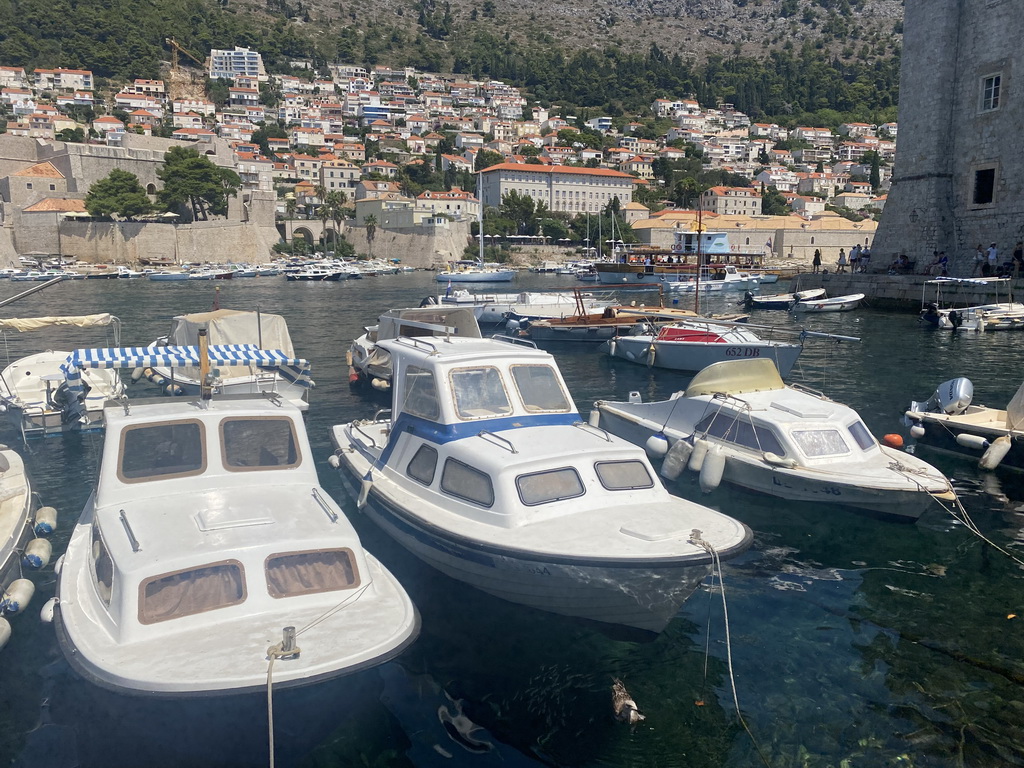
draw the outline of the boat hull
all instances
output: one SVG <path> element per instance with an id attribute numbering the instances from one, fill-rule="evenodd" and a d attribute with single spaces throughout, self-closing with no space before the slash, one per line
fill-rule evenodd
<path id="1" fill-rule="evenodd" d="M 849 296 L 810 301 L 801 301 L 796 303 L 792 309 L 795 312 L 817 313 L 847 311 L 857 308 L 865 297 L 862 293 Z"/>
<path id="2" fill-rule="evenodd" d="M 438 273 L 435 277 L 437 282 L 471 283 L 511 282 L 516 274 L 515 270 L 500 270 L 497 271 L 472 272 L 472 271 L 452 273 L 446 272 Z"/>
<path id="3" fill-rule="evenodd" d="M 657 341 L 648 336 L 620 336 L 609 351 L 612 356 L 635 363 L 684 372 L 697 372 L 714 363 L 729 360 L 767 358 L 774 360 L 781 376 L 789 375 L 802 349 L 799 344 L 773 344 L 769 342 L 715 343 Z M 653 347 L 654 355 L 650 355 Z"/>
<path id="4" fill-rule="evenodd" d="M 925 435 L 916 438 L 916 444 L 929 449 L 949 453 L 979 461 L 984 452 L 964 446 L 957 442 L 956 437 L 961 434 L 977 436 L 991 442 L 998 438 L 1007 434 L 1006 430 L 962 423 L 952 419 L 945 419 L 939 414 L 922 414 L 918 413 L 913 416 L 925 429 Z M 1011 440 L 1010 448 L 998 466 L 1024 471 L 1024 432 L 1012 432 L 1008 434 Z"/>

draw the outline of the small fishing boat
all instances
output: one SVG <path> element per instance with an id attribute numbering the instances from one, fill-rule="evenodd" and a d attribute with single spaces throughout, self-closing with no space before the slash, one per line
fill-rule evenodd
<path id="1" fill-rule="evenodd" d="M 189 273 L 182 271 L 158 271 L 154 272 L 150 272 L 147 276 L 149 280 L 163 282 L 175 282 L 186 281 L 190 279 Z"/>
<path id="2" fill-rule="evenodd" d="M 537 342 L 603 342 L 628 333 L 639 324 L 657 322 L 667 323 L 676 320 L 701 317 L 692 310 L 658 307 L 647 308 L 642 306 L 620 305 L 606 307 L 602 312 L 596 313 L 583 312 L 562 317 L 519 322 L 519 335 Z M 729 315 L 730 319 L 737 319 L 738 315 Z"/>
<path id="3" fill-rule="evenodd" d="M 776 310 L 789 310 L 795 302 L 820 300 L 825 298 L 826 291 L 823 287 L 790 293 L 786 293 L 758 296 L 748 291 L 745 293 L 742 305 L 748 310 L 753 309 Z"/>
<path id="4" fill-rule="evenodd" d="M 607 307 L 619 303 L 613 296 L 582 293 L 579 302 L 574 291 L 549 292 L 536 292 L 528 291 L 513 293 L 473 292 L 463 288 L 437 297 L 437 303 L 457 306 L 478 305 L 482 307 L 479 319 L 482 324 L 494 324 L 527 321 L 578 314 L 581 301 L 585 314 L 600 313 Z"/>
<path id="5" fill-rule="evenodd" d="M 28 437 L 58 436 L 70 431 L 97 431 L 103 428 L 103 409 L 107 402 L 125 397 L 126 386 L 116 371 L 100 370 L 90 371 L 86 374 L 77 416 L 73 418 L 71 412 L 72 405 L 61 368 L 70 352 L 47 350 L 10 361 L 0 374 L 0 406 L 8 422 L 18 429 L 24 442 Z M 0 331 L 26 332 L 70 327 L 85 328 L 110 328 L 114 345 L 120 345 L 120 320 L 109 313 L 81 316 L 56 316 L 0 319 Z"/>
<path id="6" fill-rule="evenodd" d="M 338 269 L 319 266 L 307 266 L 293 272 L 287 272 L 285 276 L 288 281 L 338 281 L 348 278 L 348 273 Z"/>
<path id="7" fill-rule="evenodd" d="M 990 470 L 1000 466 L 1024 470 L 1024 384 L 1020 387 L 1004 409 L 972 404 L 974 387 L 969 378 L 960 377 L 941 383 L 928 401 L 912 401 L 904 417 L 904 424 L 910 427 L 910 435 L 919 445 L 943 451 L 977 457 L 981 468 Z"/>
<path id="8" fill-rule="evenodd" d="M 943 330 L 963 331 L 1010 330 L 1024 329 L 1024 304 L 1013 301 L 1010 279 L 995 277 L 983 278 L 939 278 L 927 281 L 923 287 L 921 315 L 922 320 Z M 983 304 L 972 304 L 955 308 L 955 304 L 961 304 L 967 295 L 973 297 L 991 295 L 993 292 L 997 301 Z M 926 291 L 933 288 L 935 292 L 933 301 L 926 301 Z M 1008 301 L 999 301 L 1000 295 L 1004 290 Z M 943 307 L 944 302 L 952 306 Z"/>
<path id="9" fill-rule="evenodd" d="M 686 389 L 661 402 L 643 403 L 638 393 L 632 393 L 629 402 L 595 402 L 600 426 L 664 458 L 661 473 L 674 481 L 686 468 L 698 474 L 702 489 L 709 492 L 724 482 L 789 500 L 845 505 L 906 520 L 915 520 L 938 499 L 950 502 L 956 497 L 948 480 L 939 471 L 917 458 L 877 442 L 854 410 L 810 390 L 785 385 L 771 359 L 718 362 L 697 374 Z"/>
<path id="10" fill-rule="evenodd" d="M 25 571 L 37 570 L 48 564 L 52 551 L 51 543 L 43 537 L 52 533 L 56 525 L 56 511 L 50 506 L 33 511 L 33 492 L 21 456 L 11 448 L 0 444 L 0 596 L 0 650 L 6 645 L 12 634 L 12 627 L 7 618 L 24 613 L 35 594 L 35 583 L 25 576 Z"/>
<path id="11" fill-rule="evenodd" d="M 446 574 L 500 598 L 552 612 L 660 632 L 710 570 L 712 554 L 727 560 L 748 548 L 752 532 L 742 523 L 698 504 L 671 495 L 660 485 L 644 452 L 580 420 L 552 356 L 521 340 L 505 337 L 478 339 L 452 336 L 441 338 L 398 338 L 379 343 L 390 353 L 394 370 L 391 408 L 386 418 L 337 425 L 330 431 L 336 450 L 331 460 L 367 515 L 418 558 Z"/>
<path id="12" fill-rule="evenodd" d="M 208 312 L 174 316 L 169 334 L 154 341 L 150 348 L 157 349 L 196 346 L 201 332 L 205 333 L 210 343 L 218 345 L 249 345 L 280 350 L 291 357 L 295 353 L 286 320 L 280 315 L 258 311 L 219 309 Z M 308 409 L 309 391 L 313 382 L 287 366 L 266 366 L 241 361 L 219 366 L 212 371 L 214 392 L 219 395 L 232 394 L 271 393 L 290 401 L 302 410 Z M 163 394 L 193 396 L 200 393 L 201 383 L 198 367 L 172 364 L 138 367 L 131 374 L 133 382 L 144 378 L 160 386 Z"/>
<path id="13" fill-rule="evenodd" d="M 451 269 L 436 273 L 435 278 L 438 282 L 464 283 L 471 282 L 511 282 L 516 274 L 516 270 L 502 267 L 496 264 L 483 264 L 473 261 L 460 261 L 454 263 Z"/>
<path id="14" fill-rule="evenodd" d="M 214 398 L 206 387 L 199 397 L 110 407 L 97 483 L 71 536 L 59 570 L 53 619 L 61 651 L 72 667 L 87 680 L 118 692 L 159 696 L 225 695 L 307 685 L 372 667 L 399 655 L 419 634 L 418 612 L 397 580 L 365 550 L 344 513 L 321 487 L 300 411 L 288 402 L 260 395 Z M 209 346 L 202 340 L 199 348 L 178 348 L 179 357 L 205 374 L 213 366 L 246 358 L 253 364 L 279 364 L 308 371 L 308 363 L 269 349 Z M 162 353 L 138 348 L 122 350 L 78 350 L 67 365 L 69 387 L 78 386 L 81 371 L 93 366 L 126 367 L 155 364 Z"/>
<path id="15" fill-rule="evenodd" d="M 727 324 L 704 318 L 690 318 L 663 325 L 659 328 L 646 323 L 637 326 L 627 333 L 610 340 L 606 347 L 607 353 L 613 357 L 648 366 L 686 372 L 697 372 L 714 363 L 732 359 L 764 358 L 773 361 L 783 377 L 789 374 L 804 346 L 798 341 L 787 341 L 774 338 L 763 339 L 754 332 L 748 324 Z M 783 334 L 781 330 L 768 328 L 770 334 Z"/>
<path id="16" fill-rule="evenodd" d="M 865 294 L 860 293 L 836 297 L 797 301 L 792 307 L 792 312 L 820 313 L 829 312 L 849 311 L 857 308 L 865 297 Z"/>

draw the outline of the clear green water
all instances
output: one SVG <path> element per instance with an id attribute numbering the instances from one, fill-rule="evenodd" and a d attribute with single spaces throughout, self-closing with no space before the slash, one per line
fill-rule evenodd
<path id="1" fill-rule="evenodd" d="M 671 490 L 743 519 L 756 533 L 750 553 L 725 567 L 736 688 L 745 719 L 770 765 L 782 767 L 995 766 L 1024 764 L 1023 572 L 936 508 L 913 526 L 811 504 L 793 504 L 723 488 L 706 497 L 686 477 Z M 663 635 L 650 640 L 501 602 L 431 571 L 353 512 L 365 545 L 402 579 L 423 614 L 423 634 L 398 661 L 278 705 L 305 714 L 297 725 L 281 713 L 277 765 L 327 766 L 388 765 L 754 766 L 762 763 L 733 710 L 725 659 L 725 636 L 719 594 L 698 591 Z M 267 765 L 263 702 L 154 704 L 103 694 L 67 671 L 49 627 L 36 620 L 37 610 L 53 590 L 52 566 L 37 576 L 38 592 L 28 614 L 14 619 L 14 639 L 0 655 L 0 760 L 40 766 L 63 766 L 62 746 L 84 765 Z M 915 315 L 864 311 L 806 318 L 808 328 L 863 337 L 861 345 L 809 342 L 793 377 L 857 408 L 876 435 L 894 431 L 911 398 L 922 399 L 946 378 L 967 374 L 976 384 L 976 402 L 1004 405 L 1023 379 L 1024 335 L 953 336 L 919 328 Z M 298 353 L 312 361 L 317 385 L 307 420 L 315 454 L 327 459 L 329 425 L 371 415 L 381 404 L 375 396 L 349 389 L 343 357 L 350 340 L 387 308 L 414 305 L 438 287 L 430 273 L 416 273 L 334 284 L 287 283 L 281 278 L 222 283 L 221 306 L 281 313 L 287 318 Z M 123 344 L 141 345 L 166 332 L 172 315 L 211 308 L 214 284 L 81 281 L 55 287 L 0 312 L 25 316 L 112 311 L 124 321 Z M 42 499 L 62 513 L 54 551 L 61 552 L 95 475 L 100 436 L 32 441 L 26 461 Z M 552 348 L 582 413 L 597 399 L 624 399 L 631 389 L 659 399 L 686 384 L 685 376 L 609 360 L 590 347 Z M 981 473 L 969 462 L 922 454 L 951 476 L 971 516 L 996 542 L 1021 552 L 1024 488 L 1020 475 Z M 44 349 L 107 345 L 92 332 L 10 335 L 0 341 L 0 361 Z M 648 719 L 633 729 L 613 721 L 611 678 L 621 677 Z M 324 461 L 320 481 L 349 511 L 355 508 Z M 515 289 L 562 287 L 563 278 L 523 275 Z M 452 720 L 477 727 L 460 741 L 442 721 Z M 38 729 L 44 696 L 54 725 Z M 709 616 L 711 657 L 706 682 L 704 652 Z M 25 285 L 0 284 L 0 298 Z M 762 316 L 790 323 L 781 312 Z"/>

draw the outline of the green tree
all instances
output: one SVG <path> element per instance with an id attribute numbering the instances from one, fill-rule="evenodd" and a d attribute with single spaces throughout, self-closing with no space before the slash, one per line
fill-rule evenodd
<path id="1" fill-rule="evenodd" d="M 366 232 L 367 245 L 370 257 L 372 258 L 372 247 L 376 234 L 378 223 L 376 216 L 374 214 L 370 214 L 365 217 L 364 218 L 363 222 Z"/>
<path id="2" fill-rule="evenodd" d="M 56 134 L 55 139 L 57 141 L 72 143 L 84 143 L 85 139 L 84 129 L 80 127 L 76 127 L 72 129 L 63 129 Z"/>
<path id="3" fill-rule="evenodd" d="M 786 215 L 792 211 L 786 201 L 785 197 L 779 192 L 775 186 L 768 187 L 766 190 L 762 184 L 762 202 L 761 215 Z"/>
<path id="4" fill-rule="evenodd" d="M 157 172 L 157 176 L 165 184 L 159 195 L 159 201 L 169 209 L 176 208 L 188 210 L 194 220 L 207 220 L 210 215 L 223 216 L 227 214 L 229 197 L 236 196 L 242 181 L 234 171 L 216 166 L 206 156 L 191 148 L 173 147 L 164 155 L 164 164 Z"/>
<path id="5" fill-rule="evenodd" d="M 100 217 L 114 215 L 125 218 L 151 213 L 154 207 L 136 176 L 129 172 L 114 168 L 107 176 L 91 185 L 85 200 L 86 209 L 91 216 Z"/>

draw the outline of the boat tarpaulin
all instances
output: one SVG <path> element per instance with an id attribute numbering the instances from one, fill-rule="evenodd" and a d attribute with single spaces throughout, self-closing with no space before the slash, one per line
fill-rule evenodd
<path id="1" fill-rule="evenodd" d="M 37 330 L 49 327 L 64 326 L 72 326 L 83 328 L 106 326 L 117 321 L 116 317 L 109 313 L 78 316 L 49 316 L 25 318 L 0 318 L 0 330 L 15 330 L 21 332 Z"/>
<path id="2" fill-rule="evenodd" d="M 1024 383 L 1008 403 L 1006 408 L 1007 418 L 1007 429 L 1013 431 L 1019 431 L 1024 430 Z"/>

